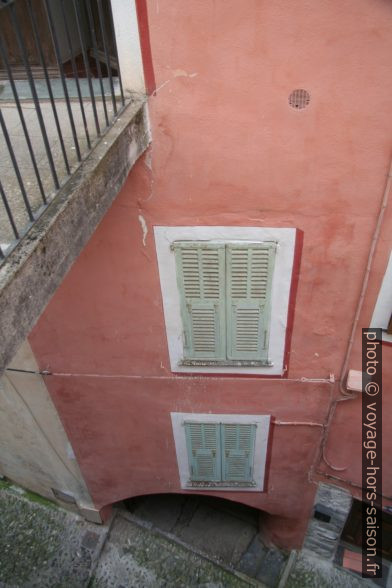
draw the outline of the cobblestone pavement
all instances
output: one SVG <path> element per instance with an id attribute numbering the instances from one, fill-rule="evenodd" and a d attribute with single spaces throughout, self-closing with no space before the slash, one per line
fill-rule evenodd
<path id="1" fill-rule="evenodd" d="M 331 564 L 302 553 L 289 555 L 276 550 L 267 549 L 258 539 L 256 512 L 241 506 L 205 497 L 162 495 L 129 502 L 126 507 L 118 508 L 108 525 L 94 525 L 42 498 L 0 480 L 0 588 L 193 588 L 244 588 L 249 586 L 269 588 L 351 588 L 360 588 L 368 583 Z"/>

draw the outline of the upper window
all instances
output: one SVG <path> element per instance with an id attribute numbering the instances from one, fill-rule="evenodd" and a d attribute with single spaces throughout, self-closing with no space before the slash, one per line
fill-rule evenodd
<path id="1" fill-rule="evenodd" d="M 260 366 L 270 365 L 268 354 L 271 294 L 271 287 L 276 247 L 276 243 L 238 243 L 188 242 L 178 241 L 173 243 L 172 248 L 176 257 L 177 281 L 179 290 L 184 339 L 184 355 L 180 365 L 191 366 Z"/>
<path id="2" fill-rule="evenodd" d="M 246 227 L 154 227 L 171 368 L 175 372 L 233 373 L 283 375 L 285 370 L 284 364 L 287 321 L 296 236 L 296 230 L 287 228 L 277 229 Z"/>
<path id="3" fill-rule="evenodd" d="M 383 331 L 382 337 L 383 341 L 392 343 L 392 253 L 391 253 L 386 271 L 383 280 L 377 300 L 370 325 L 373 328 L 381 328 Z"/>

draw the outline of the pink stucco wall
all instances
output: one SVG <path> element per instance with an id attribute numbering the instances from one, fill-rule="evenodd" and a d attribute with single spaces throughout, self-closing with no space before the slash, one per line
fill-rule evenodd
<path id="1" fill-rule="evenodd" d="M 138 162 L 108 214 L 52 299 L 29 339 L 42 368 L 69 375 L 46 378 L 92 495 L 98 507 L 126 497 L 147 493 L 180 491 L 170 420 L 170 411 L 272 414 L 278 420 L 324 423 L 332 396 L 338 393 L 333 384 L 240 377 L 175 377 L 170 372 L 153 231 L 153 225 L 221 225 L 295 227 L 303 231 L 304 240 L 291 345 L 289 379 L 339 377 L 385 184 L 391 152 L 392 79 L 390 73 L 392 5 L 388 0 L 264 1 L 150 0 L 148 4 L 153 61 L 158 90 L 149 101 L 153 141 L 150 151 Z M 224 497 L 241 501 L 290 520 L 280 542 L 288 546 L 299 546 L 305 529 L 320 471 L 342 478 L 355 494 L 361 477 L 360 446 L 361 403 L 359 399 L 340 403 L 331 427 L 327 450 L 330 463 L 347 469 L 335 473 L 318 460 L 321 426 L 273 426 L 266 493 L 223 493 Z M 368 326 L 391 247 L 392 217 L 390 207 L 386 214 L 359 326 Z M 384 416 L 391 410 L 391 347 L 384 346 Z M 288 106 L 288 96 L 294 88 L 306 88 L 312 97 L 309 107 L 298 112 Z M 390 463 L 385 460 L 384 495 L 392 496 Z M 360 370 L 359 336 L 357 336 L 349 367 Z M 144 246 L 139 214 L 148 227 Z M 391 445 L 391 433 L 385 428 L 384 445 Z"/>

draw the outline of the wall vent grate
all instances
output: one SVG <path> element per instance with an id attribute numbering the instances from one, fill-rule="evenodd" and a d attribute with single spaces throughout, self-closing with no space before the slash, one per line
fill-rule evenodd
<path id="1" fill-rule="evenodd" d="M 292 108 L 297 109 L 302 109 L 306 108 L 309 104 L 310 100 L 310 93 L 303 89 L 297 89 L 292 91 L 289 97 L 289 103 Z"/>

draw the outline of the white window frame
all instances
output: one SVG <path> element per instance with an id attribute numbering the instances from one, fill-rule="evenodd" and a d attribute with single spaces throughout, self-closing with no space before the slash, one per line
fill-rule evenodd
<path id="1" fill-rule="evenodd" d="M 284 360 L 289 301 L 293 269 L 296 234 L 296 228 L 234 227 L 208 226 L 187 226 L 179 227 L 155 226 L 154 231 L 159 270 L 171 370 L 175 372 L 271 375 L 284 375 L 285 371 Z M 183 346 L 183 328 L 181 316 L 180 296 L 177 285 L 175 256 L 170 247 L 174 241 L 188 241 L 210 241 L 226 243 L 251 241 L 255 242 L 276 241 L 277 248 L 272 284 L 269 348 L 269 359 L 272 365 L 256 367 L 205 366 L 186 366 L 180 365 L 184 355 Z"/>
<path id="2" fill-rule="evenodd" d="M 217 491 L 226 491 L 257 492 L 264 491 L 265 473 L 271 415 L 244 415 L 222 414 L 210 414 L 182 413 L 172 412 L 171 417 L 181 488 L 194 491 L 198 489 L 190 481 L 190 477 L 187 444 L 186 446 L 185 422 L 205 423 L 238 424 L 256 424 L 256 430 L 253 470 L 253 480 L 256 485 L 247 487 L 229 486 L 220 487 L 200 488 L 200 490 Z"/>
<path id="3" fill-rule="evenodd" d="M 392 310 L 392 251 L 390 254 L 388 265 L 385 273 L 374 310 L 370 325 L 371 328 L 386 328 L 390 319 Z M 382 340 L 389 343 L 392 343 L 392 336 L 384 331 L 382 334 Z"/>

